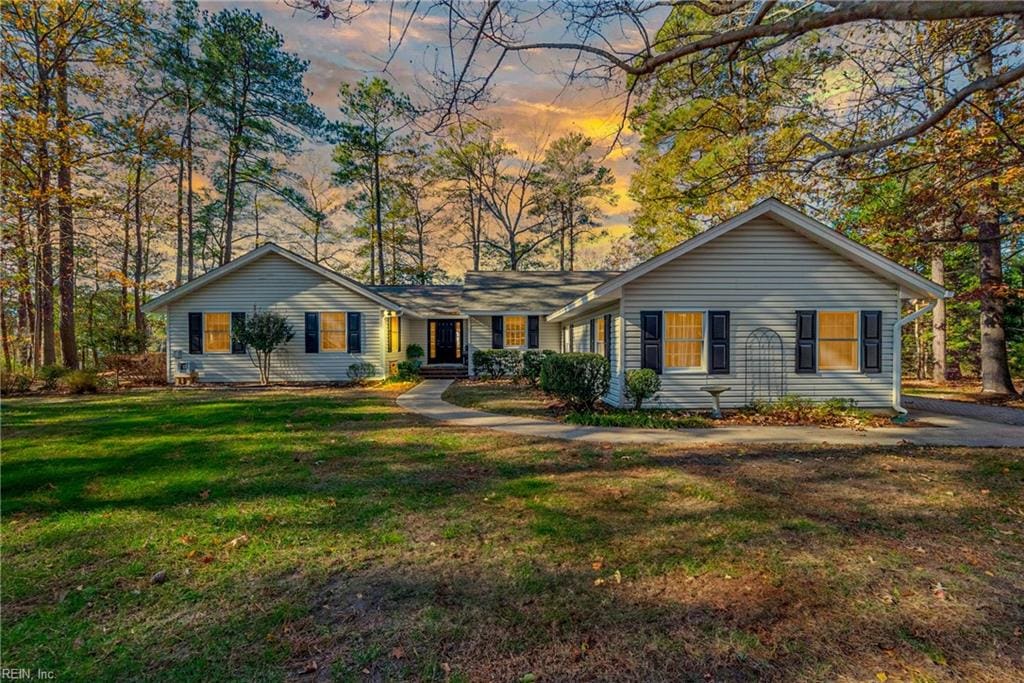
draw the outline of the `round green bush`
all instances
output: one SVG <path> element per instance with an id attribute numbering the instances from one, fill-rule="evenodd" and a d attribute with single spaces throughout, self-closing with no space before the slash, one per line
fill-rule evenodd
<path id="1" fill-rule="evenodd" d="M 418 344 L 414 343 L 408 345 L 406 351 L 406 358 L 411 361 L 416 361 L 425 355 L 423 347 Z"/>
<path id="2" fill-rule="evenodd" d="M 548 350 L 539 351 L 535 349 L 523 352 L 522 357 L 522 368 L 521 373 L 522 377 L 530 381 L 530 383 L 536 385 L 539 381 L 544 358 L 557 352 Z"/>
<path id="3" fill-rule="evenodd" d="M 601 397 L 608 392 L 610 381 L 610 364 L 603 355 L 588 353 L 561 353 L 550 355 L 543 360 L 540 377 L 540 385 L 543 390 L 563 400 L 571 407 L 578 410 L 590 410 Z"/>
<path id="4" fill-rule="evenodd" d="M 625 377 L 625 397 L 634 402 L 634 409 L 639 410 L 642 405 L 643 401 L 654 397 L 661 388 L 660 377 L 650 368 L 628 370 Z"/>

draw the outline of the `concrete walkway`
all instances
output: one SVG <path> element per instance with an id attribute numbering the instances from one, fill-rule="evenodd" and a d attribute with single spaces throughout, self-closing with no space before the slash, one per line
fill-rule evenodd
<path id="1" fill-rule="evenodd" d="M 981 404 L 919 396 L 903 396 L 903 406 L 911 410 L 948 415 L 956 415 L 991 422 L 1020 426 L 1024 426 L 1024 410 L 1012 407 L 998 406 Z"/>
<path id="2" fill-rule="evenodd" d="M 766 426 L 736 426 L 706 429 L 664 430 L 579 426 L 533 418 L 500 415 L 456 406 L 445 401 L 440 397 L 453 380 L 425 380 L 396 400 L 401 407 L 429 418 L 473 429 L 488 429 L 535 438 L 574 440 L 594 443 L 702 445 L 788 443 L 800 444 L 883 445 L 911 444 L 986 447 L 1024 447 L 1024 427 L 989 423 L 960 416 L 913 413 L 914 419 L 926 422 L 928 426 L 874 428 L 862 430 L 800 426 L 788 427 Z"/>

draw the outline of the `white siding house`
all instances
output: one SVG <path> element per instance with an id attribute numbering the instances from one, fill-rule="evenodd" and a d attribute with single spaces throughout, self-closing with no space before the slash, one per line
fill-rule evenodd
<path id="1" fill-rule="evenodd" d="M 274 245 L 266 245 L 146 304 L 145 311 L 164 311 L 166 318 L 168 382 L 180 371 L 195 370 L 202 382 L 247 382 L 260 380 L 258 371 L 245 352 L 218 344 L 216 350 L 212 350 L 211 314 L 251 313 L 255 310 L 274 310 L 286 316 L 294 331 L 294 338 L 273 355 L 271 378 L 276 381 L 328 382 L 346 380 L 348 367 L 357 362 L 371 362 L 378 376 L 384 375 L 384 315 L 399 308 L 340 277 Z M 316 313 L 321 321 L 324 313 L 344 313 L 345 324 L 358 318 L 360 327 L 345 330 L 344 350 L 324 350 L 319 343 L 307 350 L 307 313 Z M 359 352 L 351 351 L 358 336 Z M 197 318 L 202 320 L 200 331 L 195 328 Z M 190 327 L 194 337 L 198 331 L 200 339 L 190 339 Z"/>
<path id="2" fill-rule="evenodd" d="M 701 388 L 710 384 L 729 387 L 722 397 L 723 406 L 742 406 L 754 399 L 796 394 L 817 400 L 848 397 L 863 407 L 899 407 L 898 331 L 903 300 L 933 301 L 946 294 L 941 287 L 891 262 L 773 199 L 768 201 L 591 290 L 547 318 L 575 331 L 576 346 L 585 345 L 589 319 L 617 308 L 615 335 L 626 353 L 613 352 L 610 403 L 624 406 L 623 381 L 626 371 L 649 366 L 661 375 L 662 389 L 649 405 L 653 407 L 708 408 L 711 399 Z"/>
<path id="3" fill-rule="evenodd" d="M 351 363 L 371 362 L 379 377 L 392 370 L 414 342 L 426 351 L 425 362 L 439 372 L 473 374 L 473 352 L 499 348 L 589 352 L 605 355 L 611 367 L 611 383 L 605 402 L 625 406 L 625 376 L 631 370 L 648 367 L 661 375 L 662 388 L 650 406 L 706 409 L 710 400 L 702 386 L 727 386 L 721 402 L 728 407 L 793 393 L 814 399 L 847 398 L 864 407 L 899 407 L 899 328 L 948 294 L 942 288 L 776 200 L 767 200 L 626 272 L 590 271 L 469 271 L 462 285 L 364 286 L 270 243 L 148 303 L 144 309 L 167 314 L 168 380 L 184 368 L 197 371 L 202 382 L 255 381 L 259 375 L 246 354 L 228 343 L 229 317 L 259 309 L 275 309 L 288 317 L 297 335 L 275 356 L 272 379 L 290 381 L 344 381 Z M 906 301 L 924 302 L 913 314 L 901 318 Z"/>

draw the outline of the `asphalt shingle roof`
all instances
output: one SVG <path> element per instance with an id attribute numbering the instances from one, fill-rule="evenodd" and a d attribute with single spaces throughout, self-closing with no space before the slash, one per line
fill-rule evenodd
<path id="1" fill-rule="evenodd" d="M 483 313 L 507 311 L 549 313 L 554 311 L 620 273 L 616 271 L 471 271 L 466 273 L 461 300 L 462 313 L 473 312 Z"/>
<path id="2" fill-rule="evenodd" d="M 395 303 L 414 315 L 423 316 L 449 316 L 460 315 L 459 309 L 462 289 L 462 285 L 409 285 L 407 286 L 371 286 L 367 288 Z"/>

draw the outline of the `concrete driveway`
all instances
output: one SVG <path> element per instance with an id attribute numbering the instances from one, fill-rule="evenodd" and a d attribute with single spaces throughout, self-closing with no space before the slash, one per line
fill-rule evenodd
<path id="1" fill-rule="evenodd" d="M 865 446 L 910 444 L 919 445 L 986 447 L 1024 447 L 1024 426 L 992 423 L 960 415 L 949 415 L 914 411 L 911 416 L 925 426 L 897 426 L 859 430 L 842 428 L 801 426 L 734 426 L 706 429 L 664 430 L 579 426 L 533 418 L 500 415 L 456 406 L 445 401 L 440 397 L 453 380 L 425 380 L 398 398 L 398 404 L 405 409 L 432 419 L 474 429 L 488 429 L 530 437 L 572 440 L 597 443 L 632 444 L 685 444 L 689 446 L 772 443 L 861 445 Z"/>

